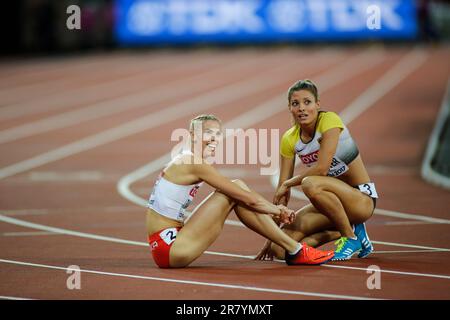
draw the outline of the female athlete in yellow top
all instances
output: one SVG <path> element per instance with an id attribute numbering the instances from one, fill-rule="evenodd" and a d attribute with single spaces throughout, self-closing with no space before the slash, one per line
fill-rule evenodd
<path id="1" fill-rule="evenodd" d="M 290 187 L 300 187 L 311 203 L 300 209 L 297 213 L 294 223 L 285 226 L 284 231 L 295 240 L 305 242 L 314 247 L 339 238 L 333 260 L 347 260 L 358 251 L 360 258 L 367 257 L 374 249 L 368 237 L 364 222 L 370 218 L 375 208 L 377 195 L 376 189 L 367 172 L 358 149 L 348 130 L 338 115 L 333 112 L 320 110 L 320 102 L 316 85 L 311 80 L 302 80 L 295 83 L 288 91 L 288 106 L 295 125 L 283 134 L 280 149 L 280 173 L 278 186 L 273 203 L 287 205 L 290 197 Z M 271 259 L 274 255 L 281 259 L 284 253 L 277 245 L 267 242 L 256 259 Z M 294 176 L 295 154 L 306 167 Z"/>
<path id="2" fill-rule="evenodd" d="M 240 180 L 231 181 L 222 175 L 207 161 L 208 157 L 213 157 L 221 134 L 221 123 L 214 115 L 202 115 L 193 119 L 190 126 L 191 142 L 190 150 L 181 153 L 170 162 L 163 170 L 154 187 L 148 203 L 147 220 L 147 226 L 148 238 L 154 260 L 160 268 L 173 268 L 186 267 L 201 255 L 216 239 L 219 235 L 230 211 L 234 210 L 240 220 L 249 228 L 277 244 L 281 249 L 286 250 L 285 259 L 288 265 L 305 264 L 319 264 L 327 262 L 333 255 L 332 251 L 320 251 L 294 240 L 283 232 L 271 218 L 275 217 L 285 223 L 291 223 L 294 219 L 294 212 L 282 205 L 274 205 L 255 192 L 250 190 L 244 182 Z M 190 204 L 198 189 L 204 181 L 217 190 L 212 193 L 196 207 L 189 219 L 185 223 L 185 210 Z M 195 126 L 200 126 L 201 130 L 194 130 Z M 195 151 L 200 150 L 200 154 L 196 156 Z"/>

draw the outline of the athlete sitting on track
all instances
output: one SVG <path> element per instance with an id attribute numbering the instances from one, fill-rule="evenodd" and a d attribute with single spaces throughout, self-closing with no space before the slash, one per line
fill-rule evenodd
<path id="1" fill-rule="evenodd" d="M 357 252 L 359 258 L 366 258 L 374 249 L 368 237 L 364 222 L 372 216 L 376 204 L 377 192 L 368 175 L 357 147 L 348 130 L 338 115 L 334 112 L 320 111 L 320 104 L 316 85 L 311 80 L 300 80 L 288 89 L 288 106 L 295 124 L 282 137 L 280 149 L 280 173 L 278 186 L 273 203 L 287 205 L 290 197 L 290 188 L 300 186 L 311 203 L 300 209 L 297 213 L 294 223 L 284 226 L 284 232 L 297 241 L 302 241 L 314 247 L 338 239 L 335 254 L 332 260 L 348 260 Z M 284 254 L 280 247 L 267 241 L 265 245 L 256 258 L 261 260 L 277 258 L 282 259 Z M 307 167 L 298 175 L 293 177 L 296 153 Z"/>
<path id="2" fill-rule="evenodd" d="M 191 142 L 190 150 L 183 152 L 172 160 L 163 170 L 155 185 L 148 204 L 147 221 L 148 240 L 151 248 L 153 257 L 157 265 L 162 268 L 171 268 L 186 267 L 201 255 L 218 237 L 231 210 L 234 210 L 239 218 L 246 226 L 275 243 L 286 251 L 285 257 L 286 263 L 290 265 L 305 264 L 319 264 L 324 263 L 331 259 L 334 251 L 321 251 L 295 241 L 281 230 L 273 220 L 272 216 L 285 223 L 291 223 L 294 219 L 294 212 L 282 205 L 274 205 L 258 194 L 250 190 L 245 183 L 240 180 L 231 181 L 219 173 L 214 167 L 207 163 L 207 158 L 214 156 L 218 141 L 221 135 L 221 123 L 214 115 L 202 115 L 193 119 L 190 124 Z M 203 181 L 217 189 L 196 207 L 191 217 L 184 224 L 185 216 L 185 210 L 191 202 Z M 199 125 L 202 129 L 202 136 L 193 128 Z M 198 158 L 194 152 L 200 146 L 201 154 Z"/>

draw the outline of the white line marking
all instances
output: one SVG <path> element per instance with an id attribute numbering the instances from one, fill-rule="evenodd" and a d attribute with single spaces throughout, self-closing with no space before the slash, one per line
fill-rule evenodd
<path id="1" fill-rule="evenodd" d="M 12 237 L 23 236 L 37 236 L 56 235 L 60 235 L 60 233 L 49 232 L 45 231 L 40 231 L 42 232 L 10 232 L 2 233 L 2 236 Z"/>
<path id="2" fill-rule="evenodd" d="M 5 215 L 0 214 L 0 221 L 25 227 L 68 235 L 73 236 L 97 240 L 112 242 L 137 246 L 148 247 L 148 243 L 144 242 L 140 242 L 110 237 L 102 236 L 59 228 L 51 227 L 4 216 Z M 417 276 L 450 279 L 450 276 L 444 275 L 413 273 L 391 270 L 382 270 L 382 272 Z M 253 259 L 255 256 L 250 256 L 217 252 L 205 251 L 205 254 L 238 258 L 249 259 Z M 450 249 L 426 247 L 420 246 L 412 246 L 413 248 L 437 250 L 448 252 L 450 251 Z M 340 266 L 341 269 L 360 270 L 366 271 L 367 269 L 362 268 L 356 269 L 352 267 Z M 381 244 L 389 244 L 384 242 L 379 242 Z M 405 245 L 396 244 L 399 246 L 407 246 Z M 371 242 L 378 243 L 378 242 L 373 241 Z M 277 261 L 285 263 L 279 260 Z M 321 265 L 326 266 L 330 265 Z"/>
<path id="3" fill-rule="evenodd" d="M 380 269 L 381 270 L 378 270 L 383 273 L 396 274 L 410 276 L 427 277 L 432 278 L 436 278 L 450 280 L 450 276 L 445 275 L 429 274 L 422 273 L 408 272 L 392 270 Z M 341 269 L 356 270 L 367 272 L 368 270 L 377 271 L 378 271 L 370 268 L 354 267 L 342 265 L 340 265 L 332 264 L 335 262 L 330 262 L 330 263 L 322 265 L 320 266 L 324 267 Z M 274 259 L 273 261 L 277 262 L 282 263 L 284 264 L 285 262 L 281 260 Z M 248 258 L 252 258 L 251 256 L 247 256 Z M 388 252 L 383 252 L 386 253 Z"/>
<path id="4" fill-rule="evenodd" d="M 28 178 L 32 181 L 50 181 L 54 182 L 65 181 L 99 181 L 103 179 L 103 174 L 98 171 L 84 171 L 66 172 L 44 171 L 40 171 L 36 172 L 31 172 Z"/>
<path id="5" fill-rule="evenodd" d="M 450 276 L 444 275 L 429 274 L 399 271 L 389 270 L 380 269 L 380 272 L 384 273 L 395 274 L 410 276 L 416 276 L 423 277 L 436 278 L 450 280 Z M 343 269 L 358 270 L 366 272 L 371 269 L 366 268 L 354 267 L 344 266 L 340 266 L 332 264 L 327 264 L 322 266 L 325 266 L 323 267 L 336 268 Z M 379 270 L 374 270 L 377 271 Z"/>
<path id="6" fill-rule="evenodd" d="M 8 210 L 2 209 L 0 212 L 5 215 L 8 216 L 17 216 L 36 215 L 44 215 L 49 213 L 49 210 L 47 209 L 34 209 L 14 210 Z"/>
<path id="7" fill-rule="evenodd" d="M 450 252 L 450 249 L 445 248 L 441 248 L 425 246 L 408 244 L 396 243 L 381 241 L 374 241 L 372 240 L 373 243 L 376 244 L 391 246 L 403 247 L 408 248 L 422 249 L 433 250 L 438 250 L 443 251 Z"/>
<path id="8" fill-rule="evenodd" d="M 444 252 L 448 252 L 445 250 L 432 250 L 429 249 L 425 250 L 401 250 L 383 251 L 373 251 L 372 254 L 394 254 L 411 253 L 425 253 Z"/>
<path id="9" fill-rule="evenodd" d="M 383 224 L 389 226 L 394 226 L 401 225 L 399 226 L 410 225 L 428 225 L 433 223 L 422 221 L 388 221 L 383 223 Z"/>
<path id="10" fill-rule="evenodd" d="M 35 215 L 58 214 L 72 214 L 82 212 L 91 212 L 114 213 L 121 213 L 133 211 L 136 212 L 141 209 L 131 205 L 129 206 L 115 206 L 107 207 L 103 206 L 95 207 L 88 207 L 60 208 L 22 209 L 16 210 L 0 209 L 3 215 L 8 216 L 20 216 Z"/>
<path id="11" fill-rule="evenodd" d="M 301 291 L 284 290 L 278 289 L 267 288 L 247 286 L 228 284 L 208 282 L 193 281 L 180 279 L 166 278 L 155 277 L 135 275 L 120 273 L 107 272 L 94 270 L 80 269 L 80 272 L 103 275 L 127 278 L 139 279 L 173 283 L 189 284 L 212 287 L 218 287 L 230 289 L 235 289 L 251 291 L 286 294 L 291 295 L 311 296 L 315 297 L 337 299 L 366 300 L 379 300 L 379 299 L 355 296 L 320 293 Z M 64 267 L 31 263 L 4 259 L 0 259 L 0 262 L 4 263 L 43 268 L 62 270 L 66 271 L 71 269 Z"/>
<path id="12" fill-rule="evenodd" d="M 402 213 L 400 212 L 382 209 L 375 209 L 375 214 L 380 215 L 397 218 L 406 219 L 410 219 L 415 220 L 432 223 L 445 224 L 450 224 L 450 220 L 447 219 L 435 218 L 427 216 L 415 214 Z"/>
<path id="13" fill-rule="evenodd" d="M 84 238 L 118 243 L 131 245 L 142 246 L 148 246 L 148 244 L 144 242 L 139 242 L 127 240 L 120 239 L 111 237 L 97 235 L 69 230 L 60 228 L 46 226 L 17 219 L 5 216 L 0 213 L 0 221 L 29 228 L 41 230 L 55 233 L 62 234 Z"/>
<path id="14" fill-rule="evenodd" d="M 393 89 L 423 64 L 427 59 L 428 55 L 423 49 L 414 49 L 400 60 L 396 65 L 390 69 L 367 90 L 365 91 L 359 96 L 347 107 L 340 113 L 340 115 L 344 123 L 350 123 L 361 114 L 371 107 L 381 98 Z"/>
<path id="15" fill-rule="evenodd" d="M 18 297 L 6 296 L 0 296 L 0 299 L 7 300 L 33 300 L 35 299 L 25 298 Z"/>

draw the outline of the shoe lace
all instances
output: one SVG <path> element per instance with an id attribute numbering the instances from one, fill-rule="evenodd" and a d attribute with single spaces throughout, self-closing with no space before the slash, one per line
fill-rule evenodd
<path id="1" fill-rule="evenodd" d="M 348 238 L 346 237 L 342 237 L 335 242 L 335 243 L 337 247 L 335 251 L 335 252 L 339 253 L 343 248 L 346 243 L 348 242 Z"/>

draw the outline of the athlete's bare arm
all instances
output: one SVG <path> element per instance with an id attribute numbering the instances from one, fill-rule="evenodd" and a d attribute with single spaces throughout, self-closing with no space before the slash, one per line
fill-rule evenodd
<path id="1" fill-rule="evenodd" d="M 280 171 L 278 184 L 277 189 L 287 180 L 292 178 L 293 176 L 295 164 L 295 156 L 292 158 L 287 158 L 281 155 L 280 156 Z M 290 190 L 288 190 L 284 196 L 282 196 L 278 201 L 274 196 L 273 203 L 276 204 L 281 204 L 287 206 L 288 203 L 290 199 Z"/>
<path id="2" fill-rule="evenodd" d="M 291 216 L 292 211 L 273 204 L 257 193 L 253 191 L 249 191 L 245 190 L 222 175 L 213 167 L 208 164 L 193 164 L 191 167 L 192 173 L 196 175 L 200 180 L 204 181 L 213 187 L 232 198 L 243 203 L 247 206 L 263 214 L 269 214 L 279 218 L 285 222 L 291 222 L 293 215 Z"/>
<path id="3" fill-rule="evenodd" d="M 302 173 L 287 180 L 282 183 L 277 190 L 274 198 L 276 202 L 280 200 L 288 191 L 290 187 L 296 186 L 301 184 L 303 179 L 308 176 L 326 176 L 337 148 L 339 137 L 341 130 L 340 128 L 332 128 L 323 133 L 322 137 L 321 146 L 318 153 L 318 160 L 316 164 L 310 167 L 305 169 Z"/>

